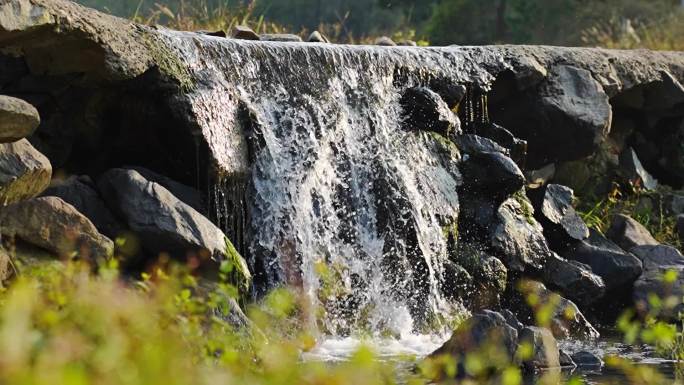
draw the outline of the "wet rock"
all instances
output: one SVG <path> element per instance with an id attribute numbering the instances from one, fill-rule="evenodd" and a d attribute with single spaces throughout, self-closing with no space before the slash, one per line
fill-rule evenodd
<path id="1" fill-rule="evenodd" d="M 632 147 L 627 147 L 620 155 L 619 159 L 621 168 L 626 178 L 633 183 L 642 187 L 648 190 L 655 190 L 658 186 L 658 182 L 643 166 L 636 153 Z"/>
<path id="2" fill-rule="evenodd" d="M 595 369 L 597 370 L 602 368 L 604 364 L 602 359 L 595 354 L 587 351 L 581 351 L 571 355 L 571 357 L 576 366 L 582 369 Z"/>
<path id="3" fill-rule="evenodd" d="M 563 350 L 559 350 L 559 363 L 562 368 L 576 368 L 577 366 L 570 355 Z"/>
<path id="4" fill-rule="evenodd" d="M 677 215 L 684 214 L 684 195 L 679 195 L 683 193 L 679 193 L 675 194 L 672 194 L 670 198 L 669 210 L 675 215 Z"/>
<path id="5" fill-rule="evenodd" d="M 96 189 L 95 184 L 89 176 L 73 176 L 65 180 L 56 182 L 42 193 L 43 196 L 51 196 L 60 198 L 65 202 L 71 205 L 84 215 L 94 224 L 98 231 L 111 239 L 115 239 L 125 228 L 114 216 L 106 206 Z"/>
<path id="6" fill-rule="evenodd" d="M 319 31 L 315 31 L 310 34 L 310 35 L 308 39 L 308 42 L 319 43 L 330 43 L 330 42 L 327 37 L 326 37 L 321 33 Z"/>
<path id="7" fill-rule="evenodd" d="M 554 249 L 559 250 L 564 249 L 570 242 L 586 239 L 589 235 L 589 229 L 573 207 L 574 195 L 573 190 L 565 186 L 554 184 L 550 184 L 543 188 L 535 190 L 530 194 L 532 203 L 535 208 L 536 217 L 540 222 L 544 229 L 544 233 Z"/>
<path id="8" fill-rule="evenodd" d="M 292 34 L 260 34 L 260 40 L 264 41 L 287 42 L 303 42 L 302 38 L 298 35 Z"/>
<path id="9" fill-rule="evenodd" d="M 629 251 L 636 246 L 651 245 L 658 245 L 658 243 L 646 228 L 638 222 L 630 217 L 625 215 L 620 214 L 614 216 L 612 219 L 611 225 L 605 235 L 623 249 Z"/>
<path id="10" fill-rule="evenodd" d="M 505 128 L 492 122 L 488 123 L 478 123 L 474 125 L 474 133 L 478 135 L 491 139 L 503 147 L 509 150 L 510 156 L 516 164 L 517 164 L 522 168 L 525 166 L 527 153 L 527 141 L 517 138 L 515 135 Z"/>
<path id="11" fill-rule="evenodd" d="M 376 39 L 374 44 L 380 46 L 396 46 L 397 44 L 390 38 L 386 36 L 383 36 Z"/>
<path id="12" fill-rule="evenodd" d="M 552 313 L 550 321 L 550 328 L 554 336 L 558 339 L 566 339 L 570 338 L 579 339 L 594 339 L 600 337 L 599 333 L 586 319 L 575 303 L 550 290 L 541 282 L 530 280 L 523 280 L 518 282 L 517 286 L 517 290 L 508 300 L 515 310 L 521 322 L 530 323 L 535 322 L 535 314 L 543 308 L 550 306 L 552 307 Z M 526 301 L 530 295 L 537 299 L 533 306 Z"/>
<path id="13" fill-rule="evenodd" d="M 17 237 L 24 241 L 52 252 L 62 258 L 70 258 L 75 256 L 86 259 L 93 258 L 108 257 L 112 255 L 114 246 L 112 241 L 100 234 L 92 223 L 72 206 L 57 197 L 40 197 L 14 204 L 3 208 L 0 212 L 0 230 L 4 236 Z"/>
<path id="14" fill-rule="evenodd" d="M 461 151 L 466 154 L 491 153 L 491 152 L 500 153 L 506 156 L 509 156 L 509 151 L 495 142 L 493 140 L 476 135 L 470 134 L 456 136 L 455 142 Z"/>
<path id="15" fill-rule="evenodd" d="M 676 221 L 676 226 L 679 238 L 681 243 L 684 244 L 684 215 L 678 215 Z"/>
<path id="16" fill-rule="evenodd" d="M 525 179 L 519 167 L 508 157 L 500 153 L 492 152 L 487 153 L 478 153 L 470 154 L 468 158 L 462 163 L 461 170 L 464 180 L 468 181 L 466 188 L 470 194 L 482 193 L 489 197 L 496 202 L 501 202 L 524 187 Z"/>
<path id="17" fill-rule="evenodd" d="M 472 277 L 472 282 L 470 285 L 470 291 L 462 298 L 469 309 L 478 310 L 490 308 L 498 308 L 500 304 L 500 297 L 504 292 L 506 288 L 508 276 L 508 271 L 505 266 L 498 258 L 490 256 L 483 252 L 474 250 L 470 250 L 470 254 L 465 255 L 462 251 L 458 253 L 459 257 L 466 269 Z M 477 295 L 472 295 L 472 293 L 477 293 Z"/>
<path id="18" fill-rule="evenodd" d="M 415 87 L 405 91 L 400 101 L 404 114 L 403 124 L 406 130 L 414 130 L 429 131 L 437 133 L 447 138 L 451 138 L 460 132 L 460 123 L 457 117 L 448 107 L 444 100 L 436 92 L 424 87 Z"/>
<path id="19" fill-rule="evenodd" d="M 645 314 L 651 310 L 649 295 L 657 295 L 665 306 L 658 315 L 662 318 L 674 320 L 679 312 L 684 311 L 684 304 L 681 300 L 684 296 L 684 256 L 674 247 L 662 245 L 635 246 L 631 251 L 638 258 L 642 261 L 644 272 L 634 285 L 633 296 L 637 309 L 641 314 Z"/>
<path id="20" fill-rule="evenodd" d="M 481 360 L 487 357 L 491 358 L 491 361 L 484 363 L 493 369 L 502 369 L 512 362 L 518 345 L 518 332 L 506 322 L 505 318 L 499 313 L 493 311 L 485 310 L 474 315 L 462 323 L 454 332 L 451 337 L 445 344 L 432 354 L 431 356 L 450 355 L 461 367 L 467 355 L 480 355 Z M 496 357 L 502 357 L 504 362 L 497 362 Z M 494 355 L 489 349 L 495 349 L 498 354 Z"/>
<path id="21" fill-rule="evenodd" d="M 23 100 L 7 96 L 0 95 L 0 143 L 6 143 L 13 142 L 31 135 L 40 124 L 40 117 L 36 108 Z"/>
<path id="22" fill-rule="evenodd" d="M 0 206 L 10 204 L 37 196 L 49 185 L 52 173 L 52 168 L 48 159 L 34 148 L 25 138 L 13 143 L 0 144 Z"/>
<path id="23" fill-rule="evenodd" d="M 455 110 L 460 104 L 467 92 L 466 87 L 460 84 L 454 83 L 453 81 L 443 78 L 435 78 L 430 80 L 429 84 L 429 88 L 440 95 L 451 111 Z"/>
<path id="24" fill-rule="evenodd" d="M 443 268 L 444 268 L 443 275 L 441 282 L 441 289 L 447 299 L 454 300 L 464 299 L 466 295 L 470 292 L 473 283 L 473 279 L 468 271 L 461 266 L 451 261 L 445 261 Z"/>
<path id="25" fill-rule="evenodd" d="M 248 288 L 251 277 L 245 262 L 219 228 L 191 207 L 179 200 L 160 184 L 149 181 L 135 170 L 112 169 L 98 178 L 97 186 L 104 200 L 117 216 L 126 221 L 127 225 L 140 238 L 143 248 L 156 257 L 159 253 L 168 253 L 172 256 L 183 259 L 189 256 L 194 256 L 206 267 L 215 266 L 213 262 L 227 260 L 233 263 L 238 276 L 237 283 L 242 291 Z"/>
<path id="26" fill-rule="evenodd" d="M 397 45 L 399 46 L 403 46 L 416 47 L 418 43 L 412 40 L 404 39 L 406 40 L 401 40 L 397 42 Z"/>
<path id="27" fill-rule="evenodd" d="M 501 314 L 506 320 L 509 325 L 515 329 L 520 333 L 523 329 L 525 326 L 521 323 L 513 312 L 507 309 L 505 309 L 500 312 Z"/>
<path id="28" fill-rule="evenodd" d="M 582 305 L 588 305 L 595 302 L 604 296 L 606 287 L 601 277 L 593 273 L 589 266 L 575 261 L 569 261 L 553 253 L 547 260 L 542 273 L 543 281 L 548 285 L 555 288 L 564 296 Z"/>
<path id="29" fill-rule="evenodd" d="M 526 370 L 531 371 L 547 368 L 556 368 L 561 366 L 560 361 L 558 344 L 552 333 L 547 329 L 538 327 L 528 326 L 523 329 L 519 335 L 519 344 L 527 344 L 532 347 L 532 356 L 523 361 L 523 365 Z"/>
<path id="30" fill-rule="evenodd" d="M 549 248 L 541 227 L 534 219 L 531 204 L 522 196 L 506 200 L 500 207 L 496 214 L 495 222 L 491 226 L 490 240 L 493 251 L 499 256 L 509 270 L 520 272 L 528 270 L 538 271 L 542 269 L 552 252 Z"/>
<path id="31" fill-rule="evenodd" d="M 128 168 L 137 172 L 149 181 L 160 184 L 160 185 L 168 190 L 177 198 L 184 203 L 190 206 L 198 212 L 202 212 L 204 209 L 201 193 L 195 188 L 185 185 L 163 175 L 157 173 L 146 168 L 136 166 Z"/>
<path id="32" fill-rule="evenodd" d="M 235 26 L 232 35 L 233 38 L 243 40 L 260 40 L 260 36 L 256 33 L 248 26 L 239 25 Z"/>
<path id="33" fill-rule="evenodd" d="M 643 269 L 641 261 L 633 255 L 622 250 L 618 246 L 610 247 L 610 241 L 604 238 L 604 242 L 595 240 L 596 238 L 603 237 L 599 234 L 593 234 L 594 240 L 581 241 L 575 244 L 565 252 L 563 253 L 563 257 L 569 260 L 576 261 L 587 265 L 591 267 L 591 271 L 600 277 L 604 282 L 607 291 L 628 287 L 641 275 Z"/>

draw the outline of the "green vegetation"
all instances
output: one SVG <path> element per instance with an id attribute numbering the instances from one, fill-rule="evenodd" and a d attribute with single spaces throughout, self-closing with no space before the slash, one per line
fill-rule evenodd
<path id="1" fill-rule="evenodd" d="M 80 3 L 149 24 L 158 23 L 179 29 L 231 30 L 237 24 L 248 24 L 259 33 L 288 31 L 304 34 L 316 29 L 323 32 L 334 41 L 351 43 L 372 42 L 374 37 L 386 35 L 398 40 L 410 39 L 438 45 L 457 44 L 465 45 L 503 43 L 568 45 L 573 46 L 602 46 L 610 48 L 647 48 L 669 50 L 684 49 L 683 9 L 680 0 L 488 0 L 210 0 L 76 0 Z"/>
<path id="2" fill-rule="evenodd" d="M 610 225 L 612 217 L 617 214 L 624 214 L 630 216 L 645 226 L 658 242 L 671 245 L 682 251 L 682 245 L 677 234 L 675 218 L 665 212 L 665 202 L 668 191 L 664 190 L 649 192 L 636 185 L 621 186 L 614 184 L 612 189 L 604 196 L 599 197 L 593 196 L 583 196 L 579 198 L 578 211 L 588 226 L 602 233 L 606 232 Z"/>

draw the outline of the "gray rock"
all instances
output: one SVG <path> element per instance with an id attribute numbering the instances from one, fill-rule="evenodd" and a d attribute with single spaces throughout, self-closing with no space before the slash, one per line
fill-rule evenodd
<path id="1" fill-rule="evenodd" d="M 517 136 L 529 142 L 528 167 L 537 168 L 556 161 L 568 161 L 580 159 L 592 154 L 608 134 L 612 117 L 612 111 L 608 96 L 599 82 L 595 80 L 590 71 L 575 65 L 560 64 L 550 69 L 548 75 L 531 97 L 506 101 L 509 105 L 502 106 L 499 121 Z"/>
<path id="2" fill-rule="evenodd" d="M 636 246 L 651 245 L 658 245 L 658 243 L 646 228 L 638 222 L 630 217 L 625 215 L 620 214 L 614 216 L 612 219 L 611 226 L 606 233 L 607 237 L 618 245 L 623 249 L 629 251 Z"/>
<path id="3" fill-rule="evenodd" d="M 128 168 L 137 172 L 149 181 L 157 183 L 168 190 L 177 198 L 197 211 L 201 213 L 204 209 L 201 193 L 197 189 L 178 182 L 165 176 L 143 167 L 136 166 Z"/>
<path id="4" fill-rule="evenodd" d="M 525 166 L 527 153 L 527 141 L 520 139 L 507 129 L 497 124 L 489 122 L 490 123 L 476 123 L 473 125 L 475 134 L 491 139 L 503 147 L 509 150 L 510 156 L 516 164 L 517 164 L 522 168 Z"/>
<path id="5" fill-rule="evenodd" d="M 125 228 L 114 216 L 106 206 L 96 189 L 95 184 L 89 176 L 73 176 L 65 180 L 56 182 L 42 193 L 43 196 L 51 196 L 58 197 L 75 208 L 89 219 L 101 233 L 105 235 L 111 239 L 115 239 Z"/>
<path id="6" fill-rule="evenodd" d="M 26 242 L 45 249 L 55 254 L 61 258 L 71 258 L 77 256 L 84 259 L 108 257 L 112 255 L 114 246 L 112 241 L 99 233 L 93 224 L 73 207 L 57 197 L 41 197 L 4 207 L 0 212 L 0 230 L 4 236 L 17 237 Z"/>
<path id="7" fill-rule="evenodd" d="M 330 43 L 330 42 L 327 37 L 326 37 L 321 33 L 319 31 L 315 31 L 310 34 L 310 35 L 308 39 L 308 42 L 319 43 Z"/>
<path id="8" fill-rule="evenodd" d="M 503 309 L 500 313 L 506 320 L 509 325 L 515 329 L 520 333 L 523 329 L 525 326 L 521 323 L 513 312 L 507 309 Z"/>
<path id="9" fill-rule="evenodd" d="M 531 199 L 535 208 L 536 217 L 540 222 L 543 228 L 546 236 L 556 250 L 566 247 L 569 242 L 586 239 L 589 235 L 589 229 L 573 207 L 574 195 L 573 190 L 568 187 L 556 184 L 550 184 L 542 189 L 536 190 Z"/>
<path id="10" fill-rule="evenodd" d="M 0 143 L 4 143 L 13 142 L 31 135 L 40 124 L 40 117 L 38 111 L 30 104 L 20 99 L 2 95 L 0 95 Z"/>
<path id="11" fill-rule="evenodd" d="M 227 37 L 226 32 L 222 30 L 214 31 L 200 30 L 195 32 L 203 35 L 216 37 L 220 37 L 224 38 Z"/>
<path id="12" fill-rule="evenodd" d="M 621 153 L 619 159 L 621 168 L 626 178 L 630 181 L 641 186 L 647 190 L 655 190 L 658 186 L 658 182 L 643 166 L 636 153 L 633 148 L 628 147 Z"/>
<path id="13" fill-rule="evenodd" d="M 292 34 L 261 34 L 259 38 L 263 41 L 288 42 L 303 42 L 302 38 L 298 35 Z"/>
<path id="14" fill-rule="evenodd" d="M 603 360 L 595 354 L 587 351 L 581 351 L 571 355 L 572 360 L 579 368 L 584 369 L 601 369 L 604 364 Z"/>
<path id="15" fill-rule="evenodd" d="M 676 226 L 679 237 L 681 243 L 684 244 L 684 214 L 682 214 L 677 216 L 676 222 Z"/>
<path id="16" fill-rule="evenodd" d="M 540 271 L 552 253 L 543 234 L 543 230 L 533 217 L 533 210 L 531 205 L 523 196 L 506 200 L 498 209 L 495 221 L 491 227 L 490 240 L 493 250 L 510 271 L 523 272 L 530 269 Z"/>
<path id="17" fill-rule="evenodd" d="M 107 205 L 121 218 L 125 220 L 128 226 L 139 237 L 144 248 L 153 255 L 166 252 L 173 256 L 184 258 L 190 253 L 196 255 L 204 266 L 213 266 L 212 262 L 227 260 L 233 263 L 237 274 L 236 280 L 241 290 L 247 290 L 251 279 L 246 263 L 236 251 L 221 230 L 190 206 L 182 202 L 160 184 L 149 181 L 135 170 L 113 169 L 100 176 L 97 183 L 98 188 Z"/>
<path id="18" fill-rule="evenodd" d="M 558 339 L 595 339 L 599 337 L 599 333 L 584 316 L 575 303 L 550 290 L 541 282 L 530 280 L 524 280 L 519 282 L 518 287 L 520 297 L 514 300 L 522 307 L 517 310 L 519 317 L 532 321 L 534 318 L 535 310 L 542 306 L 553 306 L 550 328 L 554 336 Z M 534 309 L 530 308 L 526 301 L 528 295 L 533 295 L 540 300 Z"/>
<path id="19" fill-rule="evenodd" d="M 7 204 L 10 204 L 37 196 L 49 185 L 52 174 L 52 168 L 48 159 L 34 148 L 25 138 L 13 143 L 0 144 L 0 207 Z"/>
<path id="20" fill-rule="evenodd" d="M 444 264 L 443 276 L 440 281 L 441 290 L 448 299 L 452 300 L 463 299 L 471 290 L 473 282 L 473 279 L 468 271 L 461 266 L 451 261 L 446 261 Z"/>
<path id="21" fill-rule="evenodd" d="M 537 170 L 525 170 L 524 172 L 527 182 L 527 187 L 531 189 L 536 189 L 542 187 L 554 178 L 556 172 L 556 168 L 555 164 L 551 163 Z"/>
<path id="22" fill-rule="evenodd" d="M 673 247 L 662 245 L 635 246 L 631 252 L 642 261 L 644 270 L 642 275 L 634 284 L 633 296 L 637 310 L 643 314 L 652 311 L 649 300 L 649 295 L 657 295 L 664 304 L 670 305 L 663 308 L 658 315 L 663 319 L 674 320 L 679 312 L 684 311 L 684 304 L 681 300 L 684 296 L 684 257 L 678 250 Z M 670 282 L 665 282 L 664 277 L 669 272 L 675 273 L 674 280 Z"/>
<path id="23" fill-rule="evenodd" d="M 456 116 L 449 108 L 440 95 L 426 87 L 415 87 L 405 91 L 400 101 L 404 114 L 403 125 L 406 130 L 413 130 L 430 131 L 440 134 L 446 138 L 450 138 L 460 133 L 460 122 Z"/>
<path id="24" fill-rule="evenodd" d="M 235 25 L 232 35 L 233 38 L 243 40 L 260 40 L 260 36 L 249 27 L 247 26 L 240 25 L 236 26 Z"/>
<path id="25" fill-rule="evenodd" d="M 581 263 L 574 261 L 568 261 L 554 253 L 547 260 L 542 273 L 544 283 L 555 288 L 564 296 L 582 305 L 588 305 L 593 303 L 602 298 L 606 292 L 606 287 L 601 277 L 593 273 L 590 267 Z"/>
<path id="26" fill-rule="evenodd" d="M 675 215 L 677 215 L 684 214 L 684 195 L 680 195 L 681 193 L 679 194 L 674 194 L 671 196 L 670 207 L 670 211 Z"/>
<path id="27" fill-rule="evenodd" d="M 469 183 L 464 187 L 471 194 L 481 193 L 486 195 L 496 202 L 502 202 L 516 192 L 520 191 L 524 187 L 525 181 L 524 175 L 520 169 L 512 159 L 500 153 L 494 152 L 487 153 L 474 153 L 469 155 L 461 165 L 461 171 L 465 180 Z"/>
<path id="28" fill-rule="evenodd" d="M 509 150 L 501 146 L 492 140 L 477 135 L 469 134 L 460 135 L 455 138 L 455 142 L 458 146 L 459 150 L 466 154 L 472 154 L 493 152 L 500 153 L 506 156 L 509 156 Z"/>
<path id="29" fill-rule="evenodd" d="M 458 107 L 466 94 L 467 90 L 465 86 L 456 83 L 446 78 L 439 77 L 430 80 L 429 84 L 429 88 L 441 96 L 446 103 L 449 109 L 453 111 Z"/>
<path id="30" fill-rule="evenodd" d="M 607 291 L 628 287 L 641 275 L 643 269 L 641 261 L 633 255 L 620 249 L 609 248 L 604 246 L 596 246 L 586 241 L 580 241 L 563 253 L 564 258 L 582 263 L 591 267 L 591 271 L 603 279 Z M 596 238 L 601 235 L 595 235 Z"/>
<path id="31" fill-rule="evenodd" d="M 533 353 L 531 357 L 523 361 L 523 365 L 527 371 L 533 371 L 546 368 L 557 368 L 561 366 L 560 361 L 558 344 L 552 333 L 547 329 L 538 327 L 528 326 L 523 329 L 519 335 L 519 344 L 529 344 L 532 348 Z"/>
<path id="32" fill-rule="evenodd" d="M 489 349 L 496 349 L 499 354 L 490 356 L 492 360 L 486 363 L 491 369 L 503 369 L 513 361 L 518 343 L 518 332 L 508 324 L 505 318 L 499 313 L 486 310 L 472 316 L 461 324 L 454 332 L 451 337 L 445 344 L 432 354 L 431 356 L 448 355 L 454 358 L 462 366 L 466 356 L 470 354 L 482 354 Z M 496 362 L 495 357 L 503 358 L 502 362 Z"/>
<path id="33" fill-rule="evenodd" d="M 562 368 L 576 368 L 577 366 L 570 355 L 563 350 L 559 350 L 559 362 Z"/>
<path id="34" fill-rule="evenodd" d="M 376 39 L 374 44 L 380 46 L 397 46 L 397 44 L 390 38 L 386 36 L 383 36 Z"/>
<path id="35" fill-rule="evenodd" d="M 417 45 L 416 41 L 405 39 L 397 42 L 398 47 L 399 46 L 403 46 L 416 47 Z"/>

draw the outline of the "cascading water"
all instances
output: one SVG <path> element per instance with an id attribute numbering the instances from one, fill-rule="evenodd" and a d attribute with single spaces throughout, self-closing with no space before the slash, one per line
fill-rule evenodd
<path id="1" fill-rule="evenodd" d="M 459 152 L 448 140 L 436 134 L 408 129 L 402 125 L 401 95 L 406 89 L 438 79 L 455 84 L 468 82 L 477 88 L 491 81 L 491 74 L 469 63 L 459 48 L 429 49 L 337 46 L 330 45 L 239 41 L 178 32 L 161 31 L 188 66 L 196 85 L 189 98 L 214 155 L 221 179 L 212 181 L 210 211 L 250 262 L 260 292 L 284 283 L 301 288 L 325 313 L 318 324 L 322 333 L 344 337 L 361 329 L 378 334 L 406 337 L 418 331 L 436 332 L 461 307 L 445 298 L 442 288 L 445 264 L 458 217 Z M 465 120 L 482 120 L 482 95 L 470 91 Z M 472 55 L 493 55 L 471 48 Z"/>

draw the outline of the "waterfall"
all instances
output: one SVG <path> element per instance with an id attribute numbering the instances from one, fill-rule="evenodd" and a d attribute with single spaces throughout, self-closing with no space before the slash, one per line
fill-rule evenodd
<path id="1" fill-rule="evenodd" d="M 160 32 L 188 66 L 195 85 L 189 96 L 213 154 L 218 176 L 210 181 L 210 213 L 248 260 L 256 278 L 258 294 L 284 283 L 301 289 L 324 314 L 317 323 L 322 332 L 333 335 L 348 335 L 357 330 L 396 335 L 433 330 L 444 325 L 462 307 L 445 299 L 441 285 L 453 235 L 459 208 L 457 189 L 462 182 L 457 166 L 460 156 L 453 144 L 436 134 L 408 129 L 402 125 L 401 95 L 407 88 L 425 85 L 435 79 L 471 85 L 461 116 L 467 123 L 486 119 L 486 102 L 480 88 L 492 81 L 490 73 L 470 63 L 461 48 L 394 48 L 241 41 L 173 31 Z M 468 47 L 473 57 L 493 54 Z"/>

